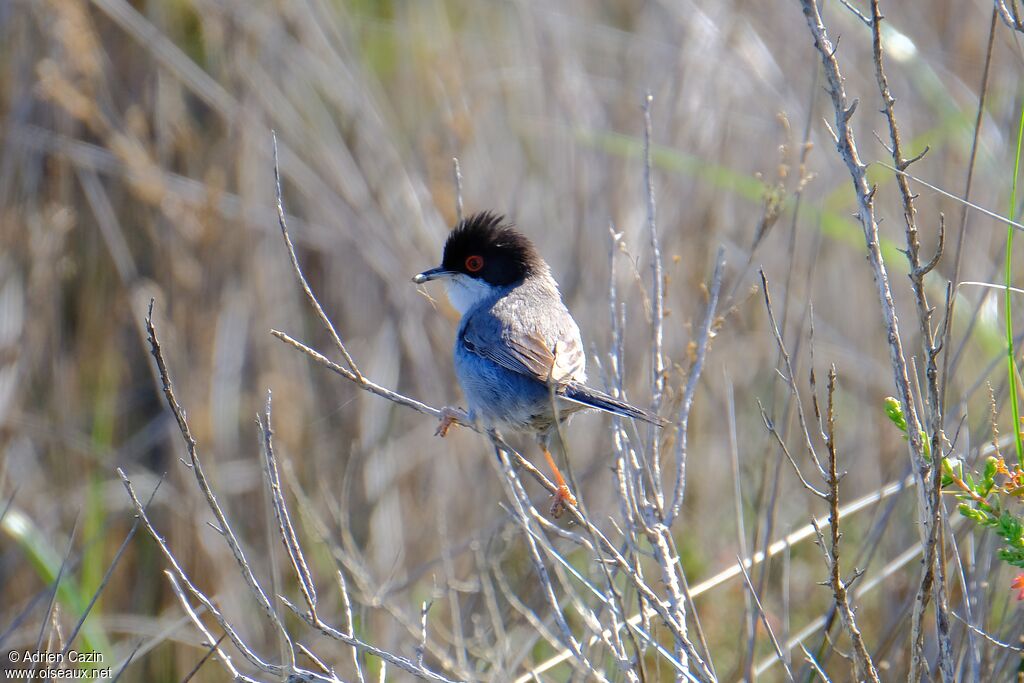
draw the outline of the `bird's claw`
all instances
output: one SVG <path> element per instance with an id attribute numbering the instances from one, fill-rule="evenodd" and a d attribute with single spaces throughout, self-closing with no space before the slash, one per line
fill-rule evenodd
<path id="1" fill-rule="evenodd" d="M 451 426 L 457 424 L 466 420 L 466 413 L 460 409 L 446 406 L 441 411 L 441 417 L 434 436 L 445 438 Z"/>
<path id="2" fill-rule="evenodd" d="M 563 484 L 558 489 L 554 495 L 550 510 L 551 516 L 557 520 L 569 506 L 576 507 L 577 501 L 567 486 Z"/>

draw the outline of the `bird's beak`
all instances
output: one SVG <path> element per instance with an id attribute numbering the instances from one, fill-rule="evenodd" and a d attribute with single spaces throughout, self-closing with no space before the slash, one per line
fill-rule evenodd
<path id="1" fill-rule="evenodd" d="M 418 274 L 412 278 L 412 281 L 417 284 L 422 284 L 428 281 L 453 275 L 452 271 L 448 271 L 442 267 L 436 267 Z"/>

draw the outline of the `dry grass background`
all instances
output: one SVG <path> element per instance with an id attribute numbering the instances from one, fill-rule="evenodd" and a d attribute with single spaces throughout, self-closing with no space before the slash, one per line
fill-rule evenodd
<path id="1" fill-rule="evenodd" d="M 814 311 L 814 368 L 838 368 L 837 412 L 844 499 L 852 500 L 908 473 L 906 448 L 880 407 L 892 388 L 885 338 L 846 175 L 821 120 L 829 115 L 807 26 L 796 2 L 327 2 L 7 0 L 0 9 L 0 512 L 35 524 L 31 542 L 61 557 L 71 541 L 66 580 L 91 597 L 133 520 L 114 468 L 125 467 L 145 496 L 168 473 L 150 508 L 154 522 L 201 585 L 243 625 L 257 619 L 189 474 L 175 426 L 162 401 L 141 325 L 150 296 L 176 386 L 215 485 L 265 577 L 273 564 L 254 418 L 272 388 L 279 453 L 330 537 L 357 561 L 367 582 L 352 585 L 359 632 L 377 645 L 413 656 L 421 601 L 434 599 L 429 625 L 438 649 L 486 679 L 481 646 L 459 655 L 448 644 L 459 631 L 474 644 L 495 639 L 478 569 L 499 561 L 515 595 L 544 614 L 517 528 L 500 504 L 501 488 L 485 441 L 465 429 L 435 440 L 431 421 L 355 389 L 269 336 L 272 327 L 330 348 L 294 281 L 276 223 L 270 129 L 277 129 L 290 230 L 311 283 L 365 375 L 434 405 L 460 403 L 449 356 L 457 318 L 439 290 L 418 291 L 408 278 L 436 262 L 456 209 L 451 157 L 461 160 L 465 210 L 496 209 L 512 217 L 546 255 L 591 348 L 591 375 L 599 386 L 609 347 L 609 226 L 622 233 L 626 252 L 615 255 L 618 287 L 628 306 L 626 379 L 630 398 L 642 405 L 651 394 L 645 290 L 649 280 L 640 106 L 646 89 L 653 93 L 654 182 L 666 273 L 666 350 L 672 362 L 670 406 L 677 398 L 718 245 L 725 246 L 727 315 L 713 342 L 691 420 L 687 496 L 675 536 L 692 585 L 760 546 L 769 519 L 772 540 L 827 511 L 802 489 L 759 418 L 758 398 L 788 436 L 794 426 L 756 274 L 763 267 L 803 386 L 808 373 L 810 304 Z M 958 195 L 964 190 L 992 9 L 983 1 L 887 2 L 891 86 L 910 153 L 932 148 L 914 173 Z M 205 653 L 162 574 L 163 560 L 140 534 L 122 557 L 88 622 L 109 641 L 116 662 L 144 643 L 122 680 L 181 681 Z M 1006 387 L 996 297 L 965 286 L 953 331 L 959 357 L 947 389 L 950 432 L 969 459 L 991 438 L 988 383 L 1002 407 Z M 1017 35 L 997 25 L 971 199 L 1005 213 L 1024 63 Z M 32 647 L 46 618 L 50 581 L 27 543 L 5 533 L 0 541 L 0 625 L 5 649 Z M 820 551 L 806 542 L 773 563 L 760 596 L 777 634 L 790 635 L 829 609 Z M 855 122 L 865 162 L 887 159 L 867 29 L 837 2 L 828 2 L 825 17 L 839 41 L 849 94 L 862 100 Z M 908 604 L 915 592 L 919 566 L 913 561 L 856 602 L 861 627 L 887 678 L 905 675 Z M 918 541 L 913 494 L 901 494 L 844 522 L 848 561 L 872 576 Z M 988 537 L 981 533 L 957 536 L 978 624 L 1004 640 L 1016 640 L 1022 621 Z M 749 662 L 743 579 L 735 579 L 694 602 L 721 677 L 742 678 Z M 568 428 L 573 465 L 595 520 L 614 514 L 608 418 L 587 414 Z M 961 280 L 997 281 L 1006 232 L 996 221 L 968 214 Z M 880 212 L 897 305 L 910 316 L 911 296 L 899 253 L 901 207 L 890 172 L 875 166 Z M 512 672 L 553 652 L 502 598 Z M 956 234 L 962 207 L 932 190 L 917 188 L 925 249 L 934 248 L 940 211 Z M 730 450 L 729 401 L 734 405 L 745 542 L 738 540 Z M 984 670 L 1000 681 L 1010 678 L 1020 656 L 983 643 Z M 334 563 L 303 515 L 318 573 L 329 583 Z M 78 614 L 59 600 L 57 617 L 65 636 Z M 835 655 L 827 664 L 837 681 L 849 678 L 849 665 Z M 952 251 L 946 251 L 935 287 L 953 277 Z M 759 240 L 763 215 L 777 204 L 782 215 Z M 905 349 L 917 356 L 916 325 L 904 325 Z M 208 663 L 194 680 L 223 680 L 224 671 Z M 771 654 L 760 625 L 754 662 Z M 960 614 L 964 591 L 952 580 L 951 605 Z M 348 654 L 324 654 L 348 677 Z M 556 669 L 541 680 L 567 680 L 569 669 Z M 274 642 L 252 625 L 254 642 Z"/>

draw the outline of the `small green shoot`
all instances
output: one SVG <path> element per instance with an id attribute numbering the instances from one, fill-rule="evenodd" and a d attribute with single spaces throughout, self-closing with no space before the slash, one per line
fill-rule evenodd
<path id="1" fill-rule="evenodd" d="M 1014 567 L 1024 570 L 1024 521 L 1019 513 L 1010 511 L 1011 503 L 1024 501 L 1024 469 L 1018 464 L 1012 468 L 1008 467 L 1002 456 L 996 451 L 995 455 L 987 457 L 983 471 L 977 477 L 970 472 L 965 472 L 961 459 L 944 457 L 942 461 L 942 486 L 945 492 L 955 496 L 959 500 L 958 510 L 961 515 L 982 527 L 992 530 L 1004 544 L 998 551 L 999 558 Z M 884 402 L 884 410 L 888 418 L 906 435 L 907 424 L 898 401 L 892 397 L 887 397 Z M 1024 580 L 1018 575 L 1013 587 L 1022 591 L 1020 599 L 1024 599 Z M 931 460 L 926 447 L 926 459 Z M 1017 586 L 1017 578 L 1022 585 Z"/>

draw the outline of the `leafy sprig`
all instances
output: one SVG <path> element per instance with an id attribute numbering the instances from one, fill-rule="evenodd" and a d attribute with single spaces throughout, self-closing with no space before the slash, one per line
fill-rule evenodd
<path id="1" fill-rule="evenodd" d="M 1009 467 L 998 450 L 995 455 L 989 456 L 981 473 L 975 474 L 964 470 L 964 463 L 960 458 L 942 457 L 942 488 L 959 500 L 958 512 L 982 527 L 988 528 L 1000 538 L 1004 545 L 998 551 L 999 558 L 1015 567 L 1024 569 L 1024 520 L 1019 513 L 1011 511 L 1012 503 L 1024 500 L 1024 469 L 1018 464 Z M 906 434 L 907 424 L 898 400 L 888 396 L 884 402 L 885 413 L 895 426 Z M 922 431 L 922 441 L 925 445 L 925 457 L 930 463 L 932 458 L 926 436 Z"/>

